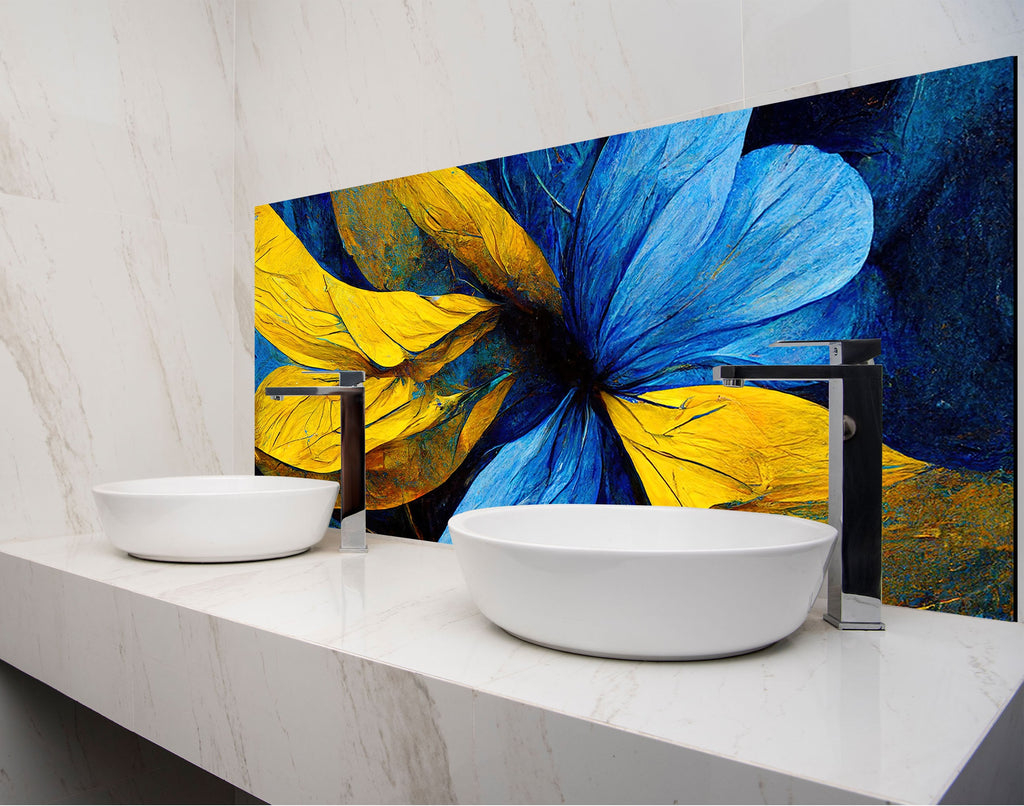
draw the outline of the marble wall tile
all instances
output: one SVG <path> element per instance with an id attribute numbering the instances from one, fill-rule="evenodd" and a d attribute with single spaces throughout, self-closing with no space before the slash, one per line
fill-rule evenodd
<path id="1" fill-rule="evenodd" d="M 54 4 L 11 2 L 0 5 L 0 314 L 0 377 L 5 389 L 5 423 L 0 443 L 8 458 L 0 472 L 0 540 L 90 531 L 98 526 L 89 488 L 98 481 L 143 475 L 223 471 L 232 461 L 233 359 L 232 235 L 234 12 L 232 0 L 194 0 L 170 4 L 65 0 Z"/>
<path id="2" fill-rule="evenodd" d="M 238 3 L 236 193 L 245 210 L 264 203 L 636 128 L 695 114 L 701 107 L 741 97 L 738 0 L 579 5 L 569 1 L 480 3 L 470 0 L 335 3 L 323 0 L 242 0 Z"/>
<path id="3" fill-rule="evenodd" d="M 768 102 L 772 92 L 824 82 L 812 91 L 844 88 L 835 82 L 851 81 L 850 86 L 1019 53 L 1024 33 L 1024 7 L 1013 0 L 973 0 L 969 2 L 937 3 L 927 0 L 793 0 L 784 4 L 768 0 L 746 0 L 743 9 L 744 92 L 751 105 Z"/>
<path id="4" fill-rule="evenodd" d="M 97 528 L 90 487 L 100 481 L 159 474 L 217 472 L 230 463 L 232 297 L 230 291 L 230 235 L 226 230 L 78 208 L 74 205 L 0 195 L 0 329 L 8 414 L 20 427 L 2 429 L 0 441 L 7 455 L 16 458 L 0 468 L 0 539 L 83 532 Z"/>
<path id="5" fill-rule="evenodd" d="M 0 140 L 0 192 L 182 222 L 230 227 L 232 178 L 229 150 L 232 138 L 233 4 L 224 0 L 194 0 L 174 4 L 64 0 L 56 5 L 9 1 L 0 5 L 0 105 L 5 125 Z"/>
<path id="6" fill-rule="evenodd" d="M 1024 33 L 1016 33 L 1003 37 L 958 46 L 953 52 L 939 50 L 918 54 L 900 54 L 882 63 L 838 75 L 825 77 L 808 82 L 766 91 L 746 97 L 742 106 L 758 106 L 876 83 L 908 76 L 1022 54 L 1024 50 Z"/>

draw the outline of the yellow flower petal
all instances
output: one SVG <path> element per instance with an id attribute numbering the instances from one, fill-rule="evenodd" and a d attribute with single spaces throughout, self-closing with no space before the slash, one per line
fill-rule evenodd
<path id="1" fill-rule="evenodd" d="M 489 384 L 453 395 L 430 395 L 424 386 L 396 380 L 386 389 L 375 390 L 374 407 L 367 410 L 367 506 L 372 509 L 390 508 L 409 502 L 434 489 L 446 481 L 459 466 L 493 420 L 513 382 L 511 377 L 504 375 Z"/>
<path id="2" fill-rule="evenodd" d="M 741 504 L 756 500 L 776 504 L 825 500 L 828 496 L 828 410 L 796 396 L 757 387 L 732 388 L 705 386 L 651 392 L 634 401 L 607 394 L 601 394 L 609 415 L 632 460 L 652 504 L 706 507 L 724 504 Z M 888 485 L 921 472 L 929 466 L 883 445 L 883 485 Z"/>
<path id="3" fill-rule="evenodd" d="M 359 369 L 370 375 L 386 371 L 424 379 L 458 356 L 493 328 L 500 308 L 488 300 L 456 294 L 425 298 L 410 292 L 376 292 L 351 287 L 326 273 L 271 207 L 263 206 L 256 208 L 255 316 L 257 330 L 294 361 L 309 367 Z"/>
<path id="4" fill-rule="evenodd" d="M 329 294 L 335 308 L 359 351 L 370 359 L 379 371 L 394 370 L 407 362 L 414 362 L 416 366 L 409 369 L 412 376 L 423 379 L 458 356 L 494 327 L 499 310 L 495 304 L 479 298 L 454 294 L 437 297 L 424 297 L 405 291 L 381 292 L 361 290 L 336 281 L 329 286 Z"/>
<path id="5" fill-rule="evenodd" d="M 413 500 L 447 480 L 493 420 L 513 380 L 505 374 L 488 385 L 449 395 L 438 394 L 431 383 L 423 384 L 404 378 L 366 378 L 366 397 L 367 505 L 374 509 L 388 508 Z M 340 472 L 340 404 L 338 398 L 328 396 L 286 397 L 278 402 L 265 397 L 267 386 L 297 386 L 336 383 L 336 375 L 310 373 L 293 366 L 283 366 L 271 372 L 256 391 L 256 450 L 302 471 L 324 474 Z"/>
<path id="6" fill-rule="evenodd" d="M 338 481 L 338 472 L 328 473 L 320 473 L 300 470 L 281 461 L 258 449 L 254 450 L 254 464 L 262 475 L 287 475 Z"/>
<path id="7" fill-rule="evenodd" d="M 312 373 L 288 364 L 274 370 L 261 383 L 255 395 L 255 448 L 290 466 L 317 473 L 338 473 L 340 469 L 340 398 L 331 396 L 289 396 L 278 402 L 266 397 L 265 390 L 268 386 L 304 386 L 337 384 L 337 375 Z"/>
<path id="8" fill-rule="evenodd" d="M 555 314 L 561 315 L 561 292 L 556 278 L 538 246 L 514 219 L 477 183 L 461 169 L 453 168 L 411 176 L 388 183 L 395 196 L 407 209 L 416 224 L 446 248 L 492 290 L 525 309 L 541 307 Z"/>

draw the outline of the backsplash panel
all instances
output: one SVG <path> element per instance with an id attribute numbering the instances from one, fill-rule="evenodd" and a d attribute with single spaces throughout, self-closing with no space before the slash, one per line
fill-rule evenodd
<path id="1" fill-rule="evenodd" d="M 827 505 L 825 386 L 765 385 L 730 389 L 711 383 L 714 364 L 825 362 L 814 350 L 767 347 L 776 339 L 882 338 L 885 373 L 885 601 L 1006 619 L 1014 615 L 1015 219 L 1015 60 L 1003 59 L 256 207 L 256 472 L 333 476 L 339 468 L 337 401 L 323 398 L 266 399 L 261 387 L 293 383 L 302 370 L 359 369 L 367 373 L 367 496 L 371 531 L 429 540 L 447 540 L 446 521 L 454 511 L 514 503 L 593 502 L 738 507 L 824 518 Z"/>

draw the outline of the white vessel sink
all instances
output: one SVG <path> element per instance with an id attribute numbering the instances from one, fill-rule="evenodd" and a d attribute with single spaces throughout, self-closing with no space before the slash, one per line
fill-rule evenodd
<path id="1" fill-rule="evenodd" d="M 185 562 L 222 562 L 267 559 L 287 556 L 307 550 L 324 536 L 338 494 L 339 482 L 281 476 L 193 476 L 113 482 L 96 486 L 93 490 L 104 532 L 116 547 L 143 559 Z"/>
<path id="2" fill-rule="evenodd" d="M 737 511 L 621 505 L 526 505 L 466 511 L 451 518 L 448 529 L 471 595 L 485 617 L 515 636 L 549 647 L 587 655 L 648 660 L 690 660 L 730 656 L 760 649 L 789 635 L 803 624 L 820 587 L 837 531 L 830 526 L 795 517 Z"/>

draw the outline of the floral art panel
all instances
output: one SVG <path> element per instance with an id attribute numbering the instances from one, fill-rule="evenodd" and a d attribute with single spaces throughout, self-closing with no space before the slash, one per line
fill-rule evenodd
<path id="1" fill-rule="evenodd" d="M 1016 229 L 1015 59 L 1001 59 L 770 105 L 666 125 L 260 206 L 255 210 L 256 472 L 335 477 L 340 464 L 338 401 L 327 397 L 268 399 L 261 390 L 270 385 L 308 385 L 311 373 L 348 369 L 366 372 L 366 455 L 368 526 L 374 532 L 447 543 L 446 521 L 455 512 L 488 506 L 558 502 L 738 508 L 827 517 L 827 395 L 824 384 L 754 384 L 732 389 L 713 383 L 711 367 L 723 363 L 825 363 L 824 350 L 768 346 L 778 340 L 881 338 L 884 373 L 884 598 L 891 603 L 1006 619 L 1014 618 L 1015 329 Z"/>

